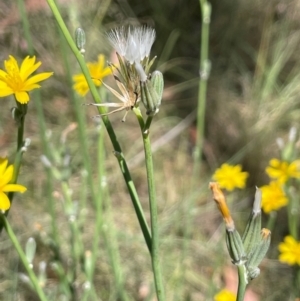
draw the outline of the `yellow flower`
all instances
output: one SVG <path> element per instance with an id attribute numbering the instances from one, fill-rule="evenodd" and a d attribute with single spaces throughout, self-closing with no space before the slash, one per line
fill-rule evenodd
<path id="1" fill-rule="evenodd" d="M 4 158 L 0 158 L 0 210 L 7 211 L 10 207 L 10 202 L 6 194 L 6 192 L 19 192 L 23 193 L 27 190 L 24 186 L 17 184 L 7 184 L 11 181 L 13 174 L 14 169 L 13 165 L 7 166 L 8 162 L 8 160 Z"/>
<path id="2" fill-rule="evenodd" d="M 293 265 L 298 264 L 300 267 L 300 242 L 296 241 L 291 235 L 285 237 L 284 242 L 280 243 L 278 247 L 279 250 L 281 254 L 279 256 L 279 261 L 286 263 L 289 265 Z"/>
<path id="3" fill-rule="evenodd" d="M 287 205 L 288 201 L 288 199 L 285 194 L 282 188 L 282 184 L 276 181 L 272 181 L 269 185 L 266 185 L 261 187 L 262 195 L 262 209 L 263 209 L 265 213 L 270 213 L 271 211 L 278 210 L 282 207 Z"/>
<path id="4" fill-rule="evenodd" d="M 87 66 L 89 70 L 91 77 L 93 81 L 96 86 L 100 86 L 102 82 L 101 82 L 103 78 L 113 73 L 110 67 L 105 67 L 105 56 L 101 54 L 98 57 L 98 61 L 96 62 L 91 63 L 87 63 Z M 82 73 L 73 76 L 74 85 L 73 86 L 74 90 L 81 96 L 85 96 L 89 90 L 89 87 L 85 77 Z"/>
<path id="5" fill-rule="evenodd" d="M 281 161 L 275 158 L 274 158 L 270 160 L 269 165 L 266 169 L 266 173 L 270 176 L 268 177 L 275 179 L 281 183 L 286 183 L 288 179 L 293 178 L 300 178 L 300 160 L 296 160 L 289 164 L 289 163 L 285 161 Z"/>
<path id="6" fill-rule="evenodd" d="M 223 188 L 229 191 L 231 191 L 235 189 L 236 188 L 245 188 L 246 182 L 246 180 L 249 175 L 247 172 L 242 172 L 242 168 L 241 165 L 237 165 L 233 166 L 226 163 L 223 163 L 220 168 L 216 170 L 213 176 L 213 179 L 218 182 L 220 188 Z"/>
<path id="7" fill-rule="evenodd" d="M 22 104 L 25 104 L 29 102 L 29 97 L 28 92 L 32 90 L 41 87 L 37 83 L 46 79 L 50 77 L 54 72 L 48 72 L 42 73 L 32 76 L 30 75 L 38 69 L 41 64 L 41 62 L 34 63 L 36 59 L 34 55 L 31 59 L 28 55 L 25 59 L 24 59 L 20 67 L 20 69 L 16 60 L 13 56 L 9 56 L 9 59 L 4 61 L 4 66 L 6 71 L 0 69 L 0 97 L 8 96 L 13 94 L 18 102 Z"/>
<path id="8" fill-rule="evenodd" d="M 236 299 L 236 295 L 234 294 L 230 291 L 226 289 L 222 289 L 224 290 L 221 290 L 218 294 L 214 296 L 214 301 L 235 301 Z"/>

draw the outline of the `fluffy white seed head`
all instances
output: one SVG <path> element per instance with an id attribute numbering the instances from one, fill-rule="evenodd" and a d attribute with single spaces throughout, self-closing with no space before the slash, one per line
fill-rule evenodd
<path id="1" fill-rule="evenodd" d="M 139 27 L 128 27 L 126 30 L 124 26 L 110 31 L 107 35 L 110 42 L 114 49 L 122 56 L 128 61 L 132 64 L 136 62 L 140 63 L 145 57 L 149 57 L 150 51 L 155 39 L 155 30 L 149 27 L 145 26 Z"/>

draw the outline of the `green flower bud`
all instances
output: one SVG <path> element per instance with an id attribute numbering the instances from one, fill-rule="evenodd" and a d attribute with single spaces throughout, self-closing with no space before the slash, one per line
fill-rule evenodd
<path id="1" fill-rule="evenodd" d="M 245 252 L 243 245 L 242 240 L 238 232 L 235 228 L 232 230 L 226 230 L 226 240 L 227 246 L 230 256 L 232 259 L 233 264 L 241 264 L 246 259 Z"/>
<path id="2" fill-rule="evenodd" d="M 261 223 L 261 205 L 262 193 L 260 189 L 256 188 L 255 201 L 254 199 L 253 209 L 245 230 L 242 239 L 244 247 L 247 257 L 249 257 L 252 250 L 259 244 L 261 237 L 260 239 Z"/>
<path id="3" fill-rule="evenodd" d="M 265 256 L 269 248 L 271 239 L 271 231 L 265 228 L 261 229 L 260 241 L 254 249 L 248 259 L 247 264 L 247 268 L 249 276 L 252 279 L 258 276 L 259 274 L 258 270 L 259 272 L 258 266 L 261 262 Z"/>
<path id="4" fill-rule="evenodd" d="M 159 111 L 159 107 L 161 103 L 164 85 L 163 74 L 159 71 L 154 71 L 150 77 L 150 78 L 145 81 L 141 81 L 141 99 L 147 111 L 145 112 L 149 115 L 154 115 Z"/>

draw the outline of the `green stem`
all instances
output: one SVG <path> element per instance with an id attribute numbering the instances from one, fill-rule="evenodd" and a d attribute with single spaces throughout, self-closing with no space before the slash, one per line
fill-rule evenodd
<path id="1" fill-rule="evenodd" d="M 211 7 L 210 3 L 205 0 L 200 0 L 201 11 L 202 15 L 201 43 L 200 58 L 200 75 L 198 95 L 197 121 L 196 144 L 194 150 L 194 176 L 199 172 L 201 161 L 203 145 L 204 137 L 205 114 L 206 106 L 206 101 L 207 81 L 209 77 L 210 73 L 210 62 L 208 58 L 209 44 L 209 31 L 211 12 Z"/>
<path id="2" fill-rule="evenodd" d="M 179 292 L 175 296 L 175 300 L 181 300 L 182 296 L 182 292 L 186 286 L 184 284 L 187 267 L 185 263 L 185 260 L 187 256 L 191 234 L 193 230 L 193 219 L 191 215 L 192 208 L 194 208 L 195 196 L 194 190 L 199 186 L 199 177 L 201 166 L 202 153 L 203 149 L 205 120 L 206 102 L 207 82 L 210 72 L 210 62 L 208 58 L 209 46 L 209 31 L 211 11 L 211 4 L 205 0 L 199 0 L 202 18 L 200 54 L 200 62 L 199 71 L 200 75 L 198 93 L 197 117 L 196 134 L 196 140 L 193 155 L 193 166 L 192 177 L 190 187 L 191 192 L 184 207 L 186 214 L 186 218 L 184 222 L 183 229 L 184 235 L 183 244 L 180 261 L 181 271 L 177 281 L 177 288 Z"/>
<path id="3" fill-rule="evenodd" d="M 295 286 L 295 293 L 297 298 L 300 298 L 300 269 L 297 265 L 296 270 Z"/>
<path id="4" fill-rule="evenodd" d="M 237 266 L 238 270 L 238 288 L 237 297 L 236 301 L 243 301 L 244 299 L 245 294 L 247 285 L 248 283 L 247 277 L 247 273 L 245 265 L 239 265 Z"/>
<path id="5" fill-rule="evenodd" d="M 164 288 L 162 280 L 161 269 L 159 259 L 159 240 L 158 221 L 157 204 L 155 187 L 153 163 L 152 156 L 151 145 L 149 135 L 149 131 L 144 132 L 145 125 L 143 118 L 139 109 L 135 107 L 133 110 L 138 120 L 141 129 L 144 146 L 145 157 L 148 186 L 151 225 L 152 241 L 151 255 L 154 277 L 156 292 L 157 297 L 159 301 L 165 300 Z M 150 123 L 146 120 L 146 124 L 151 123 L 152 117 L 150 117 Z"/>
<path id="6" fill-rule="evenodd" d="M 14 168 L 13 175 L 11 181 L 12 185 L 13 184 L 17 183 L 18 176 L 20 171 L 21 164 L 24 151 L 22 149 L 24 141 L 23 142 L 25 117 L 27 112 L 27 105 L 22 105 L 20 104 L 16 101 L 18 108 L 15 110 L 18 110 L 18 114 L 20 118 L 21 119 L 17 120 L 18 125 L 17 144 L 17 150 L 14 163 Z M 8 195 L 9 201 L 10 199 L 10 204 L 12 204 L 14 195 L 14 192 L 9 192 Z M 4 227 L 4 225 L 0 219 L 0 233 L 1 233 Z M 5 211 L 5 216 L 8 216 L 10 210 Z"/>
<path id="7" fill-rule="evenodd" d="M 47 299 L 43 291 L 40 286 L 37 278 L 30 266 L 27 260 L 26 256 L 21 247 L 18 240 L 13 231 L 13 230 L 4 214 L 0 214 L 0 216 L 2 223 L 3 223 L 7 233 L 17 252 L 22 262 L 35 289 L 35 291 L 39 297 L 41 301 L 47 301 Z"/>
<path id="8" fill-rule="evenodd" d="M 136 212 L 137 217 L 149 251 L 151 252 L 151 237 L 150 233 L 138 196 L 135 186 L 133 182 L 125 159 L 120 146 L 113 129 L 111 123 L 107 117 L 101 117 L 109 136 L 114 149 L 114 152 L 118 160 L 120 168 L 124 178 L 126 184 L 134 207 Z M 100 97 L 96 88 L 91 78 L 87 67 L 81 53 L 77 48 L 66 26 L 54 1 L 55 0 L 47 0 L 48 4 L 49 5 L 58 24 L 62 32 L 77 60 L 80 66 L 89 86 L 92 95 L 96 103 L 100 103 L 101 101 Z M 100 114 L 104 113 L 105 108 L 98 107 Z"/>
<path id="9" fill-rule="evenodd" d="M 271 211 L 273 212 L 270 212 L 266 228 L 270 230 L 270 231 L 274 231 L 272 230 L 274 229 L 277 217 L 277 212 L 275 211 Z"/>
<path id="10" fill-rule="evenodd" d="M 294 213 L 297 212 L 297 204 L 298 200 L 294 200 L 296 199 L 291 194 L 289 190 L 289 186 L 287 183 L 284 188 L 285 193 L 289 200 L 287 208 L 288 220 L 289 232 L 297 241 L 298 237 L 298 231 L 297 222 L 298 218 L 297 214 Z"/>
<path id="11" fill-rule="evenodd" d="M 16 101 L 18 107 L 17 111 L 18 110 L 20 115 L 20 119 L 16 122 L 18 122 L 18 129 L 17 146 L 17 151 L 18 151 L 23 147 L 24 141 L 24 132 L 25 122 L 25 118 L 27 111 L 27 105 L 20 104 Z"/>

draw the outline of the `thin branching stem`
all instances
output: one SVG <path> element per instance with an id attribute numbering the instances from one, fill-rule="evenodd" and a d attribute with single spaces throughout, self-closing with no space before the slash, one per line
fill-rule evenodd
<path id="1" fill-rule="evenodd" d="M 210 3 L 205 0 L 199 0 L 202 19 L 201 30 L 201 35 L 199 77 L 198 100 L 196 117 L 197 115 L 196 138 L 193 154 L 193 164 L 192 177 L 190 187 L 191 193 L 187 200 L 185 208 L 187 210 L 185 223 L 183 227 L 184 235 L 183 246 L 180 263 L 182 272 L 178 280 L 179 291 L 184 289 L 185 275 L 187 268 L 185 259 L 188 253 L 190 238 L 193 228 L 193 219 L 191 216 L 192 208 L 194 208 L 195 196 L 194 192 L 199 186 L 199 177 L 200 173 L 202 156 L 204 136 L 206 101 L 207 81 L 209 77 L 210 69 L 210 62 L 208 58 L 209 48 L 209 31 L 211 8 Z M 177 294 L 174 300 L 181 300 L 181 294 Z"/>
<path id="2" fill-rule="evenodd" d="M 207 81 L 209 77 L 210 73 L 210 62 L 208 57 L 209 47 L 209 31 L 211 12 L 211 7 L 210 3 L 205 0 L 200 0 L 201 11 L 202 15 L 201 43 L 200 58 L 200 68 L 199 73 L 200 77 L 199 82 L 198 101 L 197 116 L 196 143 L 194 150 L 194 175 L 198 173 L 200 168 L 202 153 L 204 137 L 205 114 L 206 106 L 206 101 Z"/>
<path id="3" fill-rule="evenodd" d="M 150 139 L 149 134 L 149 127 L 152 120 L 151 115 L 145 123 L 141 114 L 140 109 L 134 108 L 133 110 L 138 120 L 141 129 L 144 147 L 148 188 L 150 211 L 151 226 L 152 242 L 151 255 L 152 263 L 156 292 L 157 297 L 159 301 L 165 300 L 164 289 L 162 279 L 161 268 L 159 258 L 159 241 L 158 220 L 157 203 L 156 196 L 155 183 L 154 172 Z"/>

